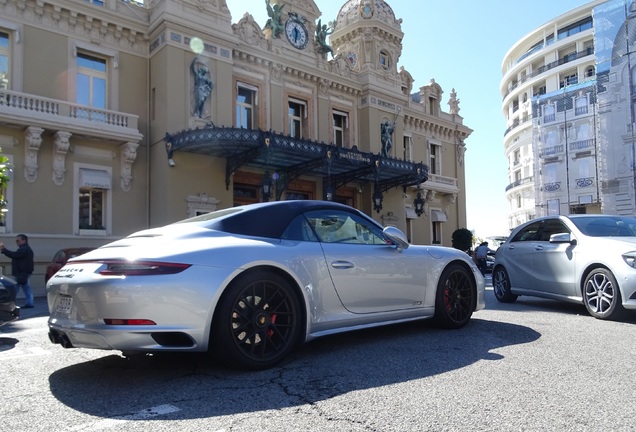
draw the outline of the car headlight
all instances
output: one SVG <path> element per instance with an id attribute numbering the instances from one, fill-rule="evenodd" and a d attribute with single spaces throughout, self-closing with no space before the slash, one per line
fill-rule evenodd
<path id="1" fill-rule="evenodd" d="M 632 268 L 636 268 L 636 251 L 632 251 L 626 253 L 622 255 L 623 260 Z"/>

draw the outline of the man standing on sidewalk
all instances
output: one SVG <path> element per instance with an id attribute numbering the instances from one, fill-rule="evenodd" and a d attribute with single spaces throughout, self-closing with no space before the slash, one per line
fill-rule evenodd
<path id="1" fill-rule="evenodd" d="M 18 293 L 21 286 L 26 299 L 26 303 L 22 308 L 34 308 L 34 297 L 29 283 L 29 279 L 34 270 L 34 254 L 28 243 L 28 236 L 19 233 L 16 237 L 16 243 L 18 247 L 17 251 L 11 251 L 5 248 L 4 244 L 0 242 L 0 253 L 12 259 L 12 274 L 16 279 Z"/>

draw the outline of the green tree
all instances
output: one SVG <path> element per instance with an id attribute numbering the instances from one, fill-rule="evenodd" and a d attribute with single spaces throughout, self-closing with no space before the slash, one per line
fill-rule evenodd
<path id="1" fill-rule="evenodd" d="M 459 228 L 453 232 L 452 237 L 452 247 L 463 251 L 467 251 L 472 248 L 473 240 L 473 233 L 466 228 Z"/>
<path id="2" fill-rule="evenodd" d="M 0 147 L 0 226 L 4 226 L 5 222 L 5 215 L 8 210 L 7 208 L 6 193 L 7 185 L 10 180 L 9 174 L 11 171 L 11 167 L 9 163 L 9 159 L 2 154 L 2 150 Z"/>

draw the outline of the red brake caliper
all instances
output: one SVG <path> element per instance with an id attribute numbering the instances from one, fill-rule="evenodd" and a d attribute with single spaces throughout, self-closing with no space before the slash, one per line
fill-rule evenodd
<path id="1" fill-rule="evenodd" d="M 277 315 L 276 314 L 272 314 L 270 317 L 271 325 L 274 325 L 276 322 Z M 267 330 L 267 336 L 271 338 L 274 332 L 271 328 Z"/>

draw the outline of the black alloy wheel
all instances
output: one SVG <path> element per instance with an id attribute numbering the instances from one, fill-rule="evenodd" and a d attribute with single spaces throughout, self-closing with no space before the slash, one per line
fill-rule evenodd
<path id="1" fill-rule="evenodd" d="M 459 264 L 450 264 L 442 273 L 438 283 L 435 302 L 435 314 L 434 318 L 438 325 L 445 328 L 454 329 L 463 327 L 470 319 L 475 308 L 477 299 L 476 284 L 472 274 L 467 268 Z"/>
<path id="2" fill-rule="evenodd" d="M 240 277 L 232 283 L 217 306 L 217 310 L 210 349 L 219 350 L 222 359 L 231 366 L 255 370 L 270 368 L 282 361 L 293 349 L 298 339 L 301 327 L 300 305 L 297 295 L 288 282 L 276 274 L 260 271 Z M 215 346 L 216 341 L 219 345 Z"/>
<path id="3" fill-rule="evenodd" d="M 507 272 L 503 266 L 497 266 L 493 272 L 492 279 L 493 291 L 497 300 L 502 303 L 514 303 L 517 299 L 519 297 L 511 292 L 511 285 L 509 277 Z"/>
<path id="4" fill-rule="evenodd" d="M 584 283 L 583 298 L 585 306 L 589 313 L 594 317 L 600 319 L 614 319 L 619 318 L 624 314 L 624 309 L 622 305 L 620 293 L 616 279 L 608 269 L 599 267 L 591 271 L 587 276 Z"/>

